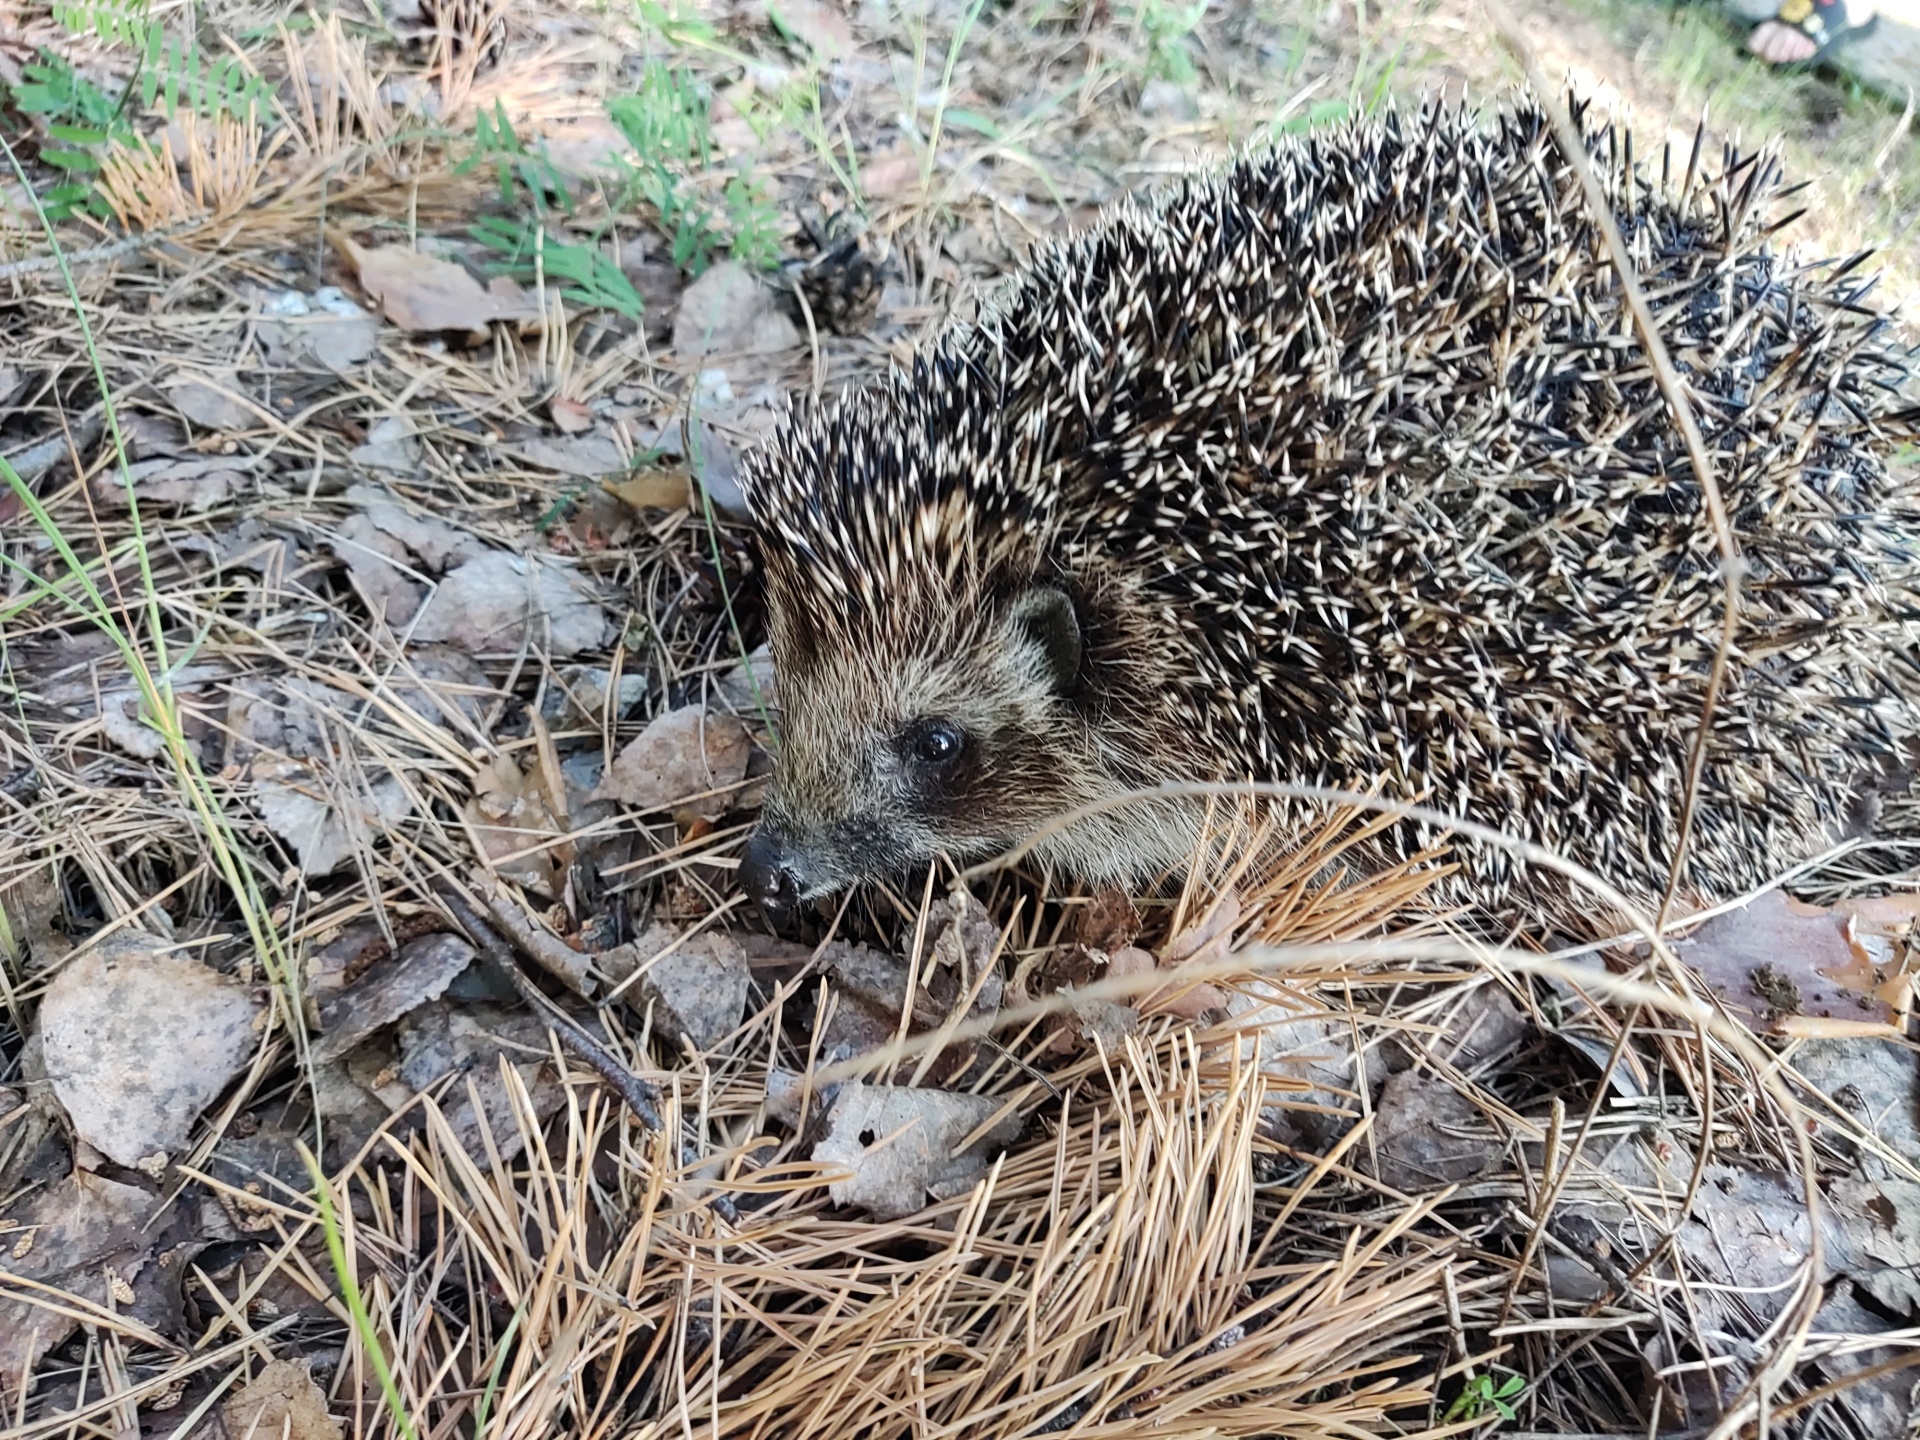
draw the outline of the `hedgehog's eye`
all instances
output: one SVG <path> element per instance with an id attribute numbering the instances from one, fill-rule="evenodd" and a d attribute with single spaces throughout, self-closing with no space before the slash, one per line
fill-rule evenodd
<path id="1" fill-rule="evenodd" d="M 965 735 L 959 726 L 950 721 L 939 719 L 923 719 L 915 722 L 909 727 L 904 738 L 908 753 L 917 761 L 930 767 L 943 767 L 958 758 L 964 747 Z"/>

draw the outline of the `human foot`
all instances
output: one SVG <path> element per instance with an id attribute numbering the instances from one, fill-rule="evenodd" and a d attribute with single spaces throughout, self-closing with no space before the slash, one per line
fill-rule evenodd
<path id="1" fill-rule="evenodd" d="M 1875 19 L 1868 0 L 1783 0 L 1774 18 L 1758 24 L 1748 37 L 1748 50 L 1759 58 L 1775 66 L 1807 64 L 1818 60 L 1840 41 L 1860 35 L 1872 27 Z"/>

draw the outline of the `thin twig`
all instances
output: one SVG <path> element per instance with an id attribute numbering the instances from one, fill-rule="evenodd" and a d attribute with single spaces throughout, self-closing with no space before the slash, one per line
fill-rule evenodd
<path id="1" fill-rule="evenodd" d="M 112 260 L 146 249 L 211 223 L 203 218 L 196 218 L 135 235 L 131 235 L 66 255 L 65 264 L 70 268 Z M 60 268 L 62 258 L 54 253 L 0 264 L 0 281 Z"/>
<path id="2" fill-rule="evenodd" d="M 449 913 L 472 942 L 490 970 L 505 978 L 532 1009 L 550 1019 L 563 1043 L 613 1087 L 638 1118 L 650 1129 L 663 1131 L 658 1090 L 635 1075 L 587 1033 L 563 1009 L 535 986 L 519 965 L 514 950 L 498 937 L 461 893 L 448 884 L 436 885 L 436 893 Z"/>

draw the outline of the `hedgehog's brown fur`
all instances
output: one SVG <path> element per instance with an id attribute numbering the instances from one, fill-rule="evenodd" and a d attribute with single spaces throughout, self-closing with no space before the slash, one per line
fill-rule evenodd
<path id="1" fill-rule="evenodd" d="M 1724 596 L 1712 527 L 1577 182 L 1540 111 L 1524 103 L 1486 127 L 1443 105 L 1283 143 L 1041 253 L 979 325 L 954 330 L 892 377 L 790 421 L 742 467 L 761 537 L 782 728 L 778 769 L 747 871 L 766 901 L 821 895 L 861 879 L 1005 847 L 1072 806 L 1172 779 L 1252 778 L 1369 785 L 1557 848 L 1643 898 L 1665 881 Z M 1849 268 L 1793 268 L 1766 244 L 1781 192 L 1772 160 L 1726 154 L 1710 179 L 1696 157 L 1647 177 L 1610 128 L 1590 139 L 1637 268 L 1702 423 L 1747 569 L 1739 643 L 1719 703 L 1684 875 L 1689 901 L 1728 897 L 1819 850 L 1856 819 L 1875 775 L 1897 767 L 1915 730 L 1915 486 L 1889 473 L 1889 451 L 1920 427 L 1896 393 L 1906 364 Z M 1205 801 L 1120 809 L 1045 841 L 1039 855 L 1082 879 L 1137 883 L 1189 852 Z M 1564 884 L 1475 844 L 1461 847 L 1459 892 L 1513 918 L 1567 920 Z M 957 723 L 966 743 L 944 770 L 914 758 L 927 716 Z M 1386 844 L 1398 856 L 1432 839 L 1406 824 Z"/>

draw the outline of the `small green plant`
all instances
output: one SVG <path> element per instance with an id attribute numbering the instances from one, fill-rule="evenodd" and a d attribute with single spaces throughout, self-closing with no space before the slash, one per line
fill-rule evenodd
<path id="1" fill-rule="evenodd" d="M 502 206 L 512 210 L 524 200 L 528 214 L 481 217 L 470 229 L 471 237 L 501 258 L 491 269 L 526 283 L 557 283 L 565 299 L 588 307 L 610 309 L 637 320 L 644 304 L 625 274 L 592 243 L 578 243 L 559 238 L 548 229 L 548 219 L 555 211 L 571 217 L 575 210 L 564 176 L 545 154 L 530 150 L 517 135 L 502 105 L 497 102 L 493 111 L 478 115 L 473 151 L 455 166 L 462 174 L 490 164 L 494 168 Z"/>
<path id="2" fill-rule="evenodd" d="M 622 182 L 622 204 L 638 201 L 654 210 L 659 228 L 669 241 L 670 258 L 677 267 L 696 273 L 705 269 L 721 239 L 708 206 L 702 201 L 694 176 L 711 164 L 712 150 L 707 97 L 692 76 L 652 59 L 644 66 L 636 92 L 607 101 L 607 114 L 633 149 L 634 160 L 616 159 Z"/>
<path id="3" fill-rule="evenodd" d="M 724 51 L 718 31 L 711 23 L 694 14 L 682 13 L 693 7 L 680 5 L 676 0 L 661 5 L 654 0 L 636 0 L 634 11 L 640 28 L 658 39 L 667 52 L 690 48 L 706 48 Z"/>
<path id="4" fill-rule="evenodd" d="M 616 159 L 623 206 L 637 201 L 654 211 L 660 232 L 668 239 L 670 260 L 679 268 L 698 275 L 724 244 L 740 263 L 764 269 L 778 258 L 777 214 L 759 186 L 737 172 L 727 179 L 717 209 L 702 191 L 699 178 L 715 166 L 707 93 L 692 76 L 657 59 L 646 62 L 634 94 L 609 99 L 606 113 L 632 148 L 633 159 Z"/>
<path id="5" fill-rule="evenodd" d="M 1270 133 L 1275 137 L 1308 133 L 1328 125 L 1345 121 L 1353 116 L 1355 110 L 1347 100 L 1328 99 L 1315 102 L 1304 111 L 1274 122 L 1270 127 Z"/>
<path id="6" fill-rule="evenodd" d="M 227 55 L 208 62 L 192 41 L 165 37 L 157 26 L 150 30 L 142 47 L 136 86 L 142 107 L 174 116 L 185 110 L 210 118 L 226 115 L 247 123 L 264 117 L 273 107 L 273 89 L 237 56 Z"/>
<path id="7" fill-rule="evenodd" d="M 1186 43 L 1209 9 L 1209 0 L 1197 0 L 1187 5 L 1170 4 L 1163 0 L 1143 0 L 1137 23 L 1147 49 L 1146 69 L 1149 78 L 1163 79 L 1184 87 L 1195 83 L 1197 75 Z"/>
<path id="8" fill-rule="evenodd" d="M 272 89 L 234 55 L 207 62 L 193 41 L 167 37 L 149 18 L 146 0 L 108 0 L 104 3 L 53 5 L 54 19 L 73 35 L 93 35 L 106 42 L 136 52 L 135 76 L 115 95 L 100 88 L 58 55 L 43 51 L 37 60 L 21 65 L 21 81 L 12 88 L 11 103 L 22 114 L 42 118 L 48 140 L 39 150 L 40 161 L 66 176 L 41 197 L 51 219 L 63 219 L 82 211 L 104 217 L 112 213 L 94 183 L 102 167 L 102 153 L 111 142 L 131 143 L 137 138 L 127 112 L 136 98 L 142 110 L 159 110 L 171 119 L 186 111 L 211 118 L 224 114 L 249 122 L 272 108 Z"/>
<path id="9" fill-rule="evenodd" d="M 47 142 L 40 149 L 39 160 L 66 177 L 38 197 L 52 220 L 63 220 L 83 211 L 103 216 L 110 213 L 94 182 L 102 164 L 100 153 L 113 138 L 130 138 L 133 132 L 122 116 L 120 101 L 99 88 L 59 57 L 43 51 L 41 59 L 21 65 L 22 82 L 13 88 L 12 102 L 23 114 L 40 117 L 46 127 Z"/>
<path id="10" fill-rule="evenodd" d="M 459 175 L 490 165 L 494 167 L 501 203 L 509 206 L 515 202 L 517 188 L 525 191 L 537 206 L 555 205 L 568 215 L 574 210 L 565 177 L 543 152 L 537 154 L 526 147 L 513 128 L 502 102 L 496 100 L 493 112 L 481 111 L 477 116 L 473 150 L 453 167 Z"/>
<path id="11" fill-rule="evenodd" d="M 705 166 L 711 162 L 712 146 L 708 96 L 693 75 L 653 58 L 644 65 L 635 93 L 608 99 L 607 114 L 636 151 L 642 163 L 678 170 Z"/>
<path id="12" fill-rule="evenodd" d="M 491 269 L 521 282 L 557 284 L 564 299 L 586 307 L 612 310 L 633 319 L 639 319 L 645 304 L 625 274 L 593 244 L 557 240 L 535 216 L 516 220 L 503 217 L 483 217 L 470 228 L 471 237 L 502 258 Z"/>
<path id="13" fill-rule="evenodd" d="M 1525 1390 L 1525 1380 L 1519 1375 L 1510 1375 L 1496 1387 L 1494 1377 L 1488 1372 L 1470 1377 L 1460 1394 L 1450 1404 L 1443 1417 L 1442 1424 L 1448 1424 L 1460 1420 L 1477 1420 L 1494 1413 L 1507 1422 L 1516 1419 L 1516 1411 L 1513 1403 Z"/>
<path id="14" fill-rule="evenodd" d="M 144 109 L 160 108 L 170 119 L 185 110 L 210 118 L 223 114 L 244 120 L 256 119 L 272 107 L 272 89 L 237 56 L 225 54 L 209 62 L 191 38 L 169 38 L 149 14 L 149 0 L 98 0 L 94 3 L 52 5 L 54 19 L 73 36 L 92 36 L 136 53 L 135 77 L 114 103 L 118 115 L 136 95 Z"/>
<path id="15" fill-rule="evenodd" d="M 752 269 L 769 270 L 779 261 L 780 249 L 777 213 L 759 181 L 736 174 L 728 180 L 723 196 L 732 235 L 728 251 L 734 260 Z"/>

